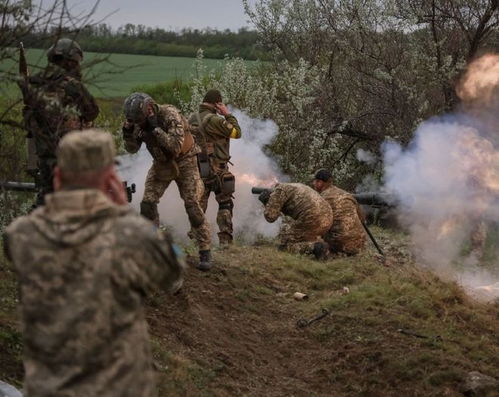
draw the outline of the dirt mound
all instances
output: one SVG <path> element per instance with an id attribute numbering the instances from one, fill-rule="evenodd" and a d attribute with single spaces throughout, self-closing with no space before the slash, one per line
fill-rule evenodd
<path id="1" fill-rule="evenodd" d="M 299 316 L 294 303 L 284 304 L 273 299 L 271 295 L 258 296 L 245 289 L 245 284 L 254 283 L 279 293 L 279 289 L 268 279 L 255 278 L 234 266 L 227 267 L 219 263 L 211 273 L 202 273 L 194 270 L 190 271 L 182 292 L 174 298 L 163 297 L 161 304 L 149 310 L 150 331 L 175 353 L 180 354 L 217 374 L 206 386 L 213 393 L 220 395 L 232 395 L 236 394 L 273 396 L 292 395 L 310 395 L 311 391 L 317 394 L 332 395 L 334 387 L 325 376 L 320 376 L 321 372 L 328 372 L 326 358 L 329 354 L 321 343 L 310 336 L 306 329 L 298 329 L 296 325 Z"/>

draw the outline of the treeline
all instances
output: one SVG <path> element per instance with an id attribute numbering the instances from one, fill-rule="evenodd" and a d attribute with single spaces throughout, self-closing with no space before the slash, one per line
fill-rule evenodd
<path id="1" fill-rule="evenodd" d="M 214 29 L 184 29 L 180 31 L 165 30 L 160 28 L 153 28 L 142 25 L 127 24 L 115 29 L 106 24 L 101 24 L 93 26 L 86 26 L 78 32 L 76 39 L 85 51 L 166 56 L 195 57 L 199 48 L 203 49 L 205 58 L 223 59 L 225 56 L 240 57 L 247 60 L 265 59 L 265 54 L 257 43 L 257 32 L 243 27 L 236 32 L 227 29 L 222 31 Z M 45 48 L 54 41 L 46 38 L 52 36 L 33 31 L 25 39 L 25 46 L 33 48 Z M 74 37 L 74 32 L 64 32 L 54 34 Z"/>

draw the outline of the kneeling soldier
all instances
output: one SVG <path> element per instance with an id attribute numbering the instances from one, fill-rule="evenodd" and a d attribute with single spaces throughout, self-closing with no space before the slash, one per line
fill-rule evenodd
<path id="1" fill-rule="evenodd" d="M 267 221 L 272 223 L 277 220 L 281 213 L 292 218 L 282 226 L 279 236 L 281 247 L 295 253 L 312 254 L 318 259 L 327 259 L 328 247 L 321 238 L 331 226 L 333 219 L 331 207 L 319 194 L 309 187 L 300 183 L 278 183 L 273 190 L 267 190 L 260 194 L 259 199 L 265 206 L 264 215 Z"/>
<path id="2" fill-rule="evenodd" d="M 350 255 L 356 254 L 362 250 L 365 246 L 366 240 L 366 235 L 362 223 L 363 215 L 355 198 L 349 193 L 333 185 L 331 173 L 325 169 L 321 169 L 316 172 L 313 183 L 314 189 L 319 192 L 324 199 L 330 204 L 333 212 L 334 221 L 329 231 L 323 236 L 324 240 L 328 243 L 332 252 L 341 252 Z"/>

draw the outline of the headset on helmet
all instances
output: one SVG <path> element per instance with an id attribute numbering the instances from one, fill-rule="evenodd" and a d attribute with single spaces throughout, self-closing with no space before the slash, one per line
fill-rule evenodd
<path id="1" fill-rule="evenodd" d="M 82 61 L 83 57 L 83 53 L 79 45 L 76 41 L 67 38 L 63 38 L 58 40 L 55 44 L 50 47 L 47 53 L 47 57 L 49 62 L 54 63 L 61 60 L 70 60 L 78 62 L 78 63 Z"/>

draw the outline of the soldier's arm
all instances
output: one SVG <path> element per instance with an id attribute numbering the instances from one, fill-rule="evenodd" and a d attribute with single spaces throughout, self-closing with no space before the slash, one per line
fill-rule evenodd
<path id="1" fill-rule="evenodd" d="M 205 129 L 209 133 L 218 135 L 222 135 L 227 138 L 238 139 L 242 137 L 241 129 L 236 118 L 232 114 L 228 114 L 224 117 L 219 116 L 213 117 L 209 120 Z"/>
<path id="2" fill-rule="evenodd" d="M 283 206 L 287 199 L 286 192 L 278 186 L 274 190 L 271 194 L 269 199 L 265 207 L 264 215 L 266 220 L 271 223 L 275 222 L 279 217 Z"/>
<path id="3" fill-rule="evenodd" d="M 147 268 L 145 269 L 147 276 L 149 285 L 155 288 L 161 289 L 169 292 L 174 293 L 180 289 L 183 283 L 183 278 L 186 267 L 181 249 L 175 245 L 169 235 L 157 228 L 155 231 L 148 234 L 144 248 L 149 258 Z"/>
<path id="4" fill-rule="evenodd" d="M 163 125 L 163 129 L 161 125 L 153 129 L 153 134 L 155 134 L 158 143 L 175 157 L 180 153 L 183 145 L 185 136 L 181 116 L 175 109 L 169 107 L 165 110 L 164 108 L 160 110 L 160 115 L 165 121 Z"/>
<path id="5" fill-rule="evenodd" d="M 82 83 L 76 80 L 72 80 L 66 87 L 66 94 L 72 97 L 77 105 L 79 110 L 81 119 L 85 122 L 89 122 L 94 121 L 97 117 L 99 113 L 99 108 L 94 98 Z"/>
<path id="6" fill-rule="evenodd" d="M 139 135 L 140 130 L 138 126 L 127 126 L 126 121 L 122 128 L 123 138 L 125 150 L 129 153 L 135 153 L 141 148 L 142 140 Z"/>

